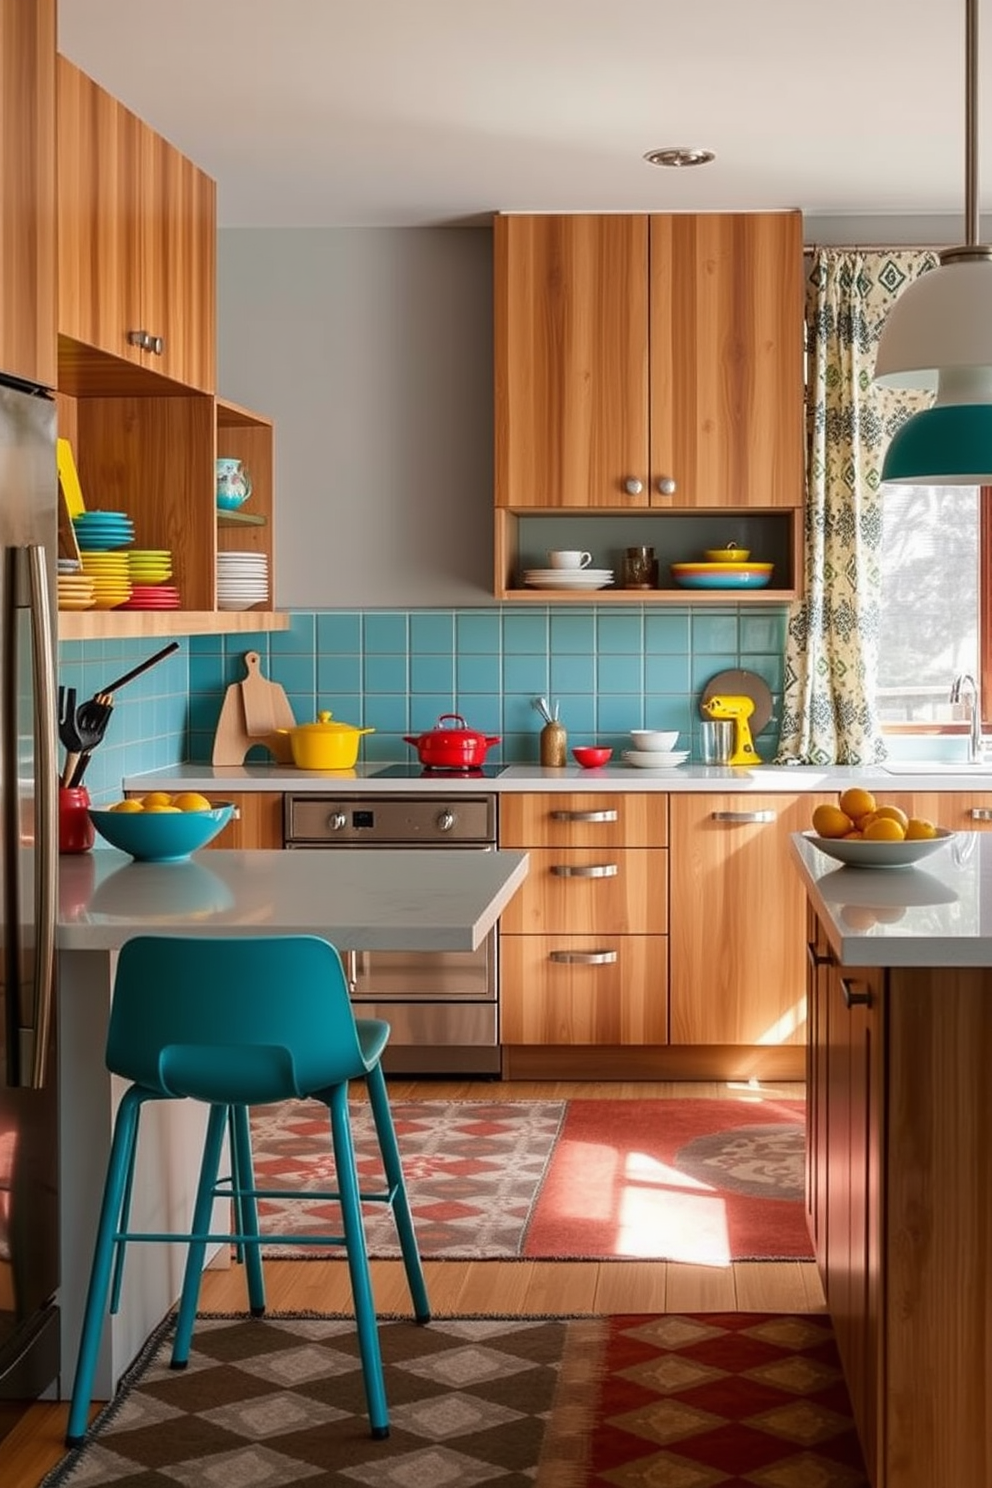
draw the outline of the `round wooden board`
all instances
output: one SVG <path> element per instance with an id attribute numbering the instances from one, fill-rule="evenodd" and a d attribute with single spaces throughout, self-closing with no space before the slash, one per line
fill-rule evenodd
<path id="1" fill-rule="evenodd" d="M 715 675 L 706 685 L 700 699 L 701 716 L 706 717 L 701 705 L 712 697 L 721 695 L 749 697 L 754 704 L 754 710 L 748 722 L 752 735 L 756 737 L 771 719 L 773 708 L 772 695 L 766 682 L 758 674 L 744 669 L 729 669 Z"/>

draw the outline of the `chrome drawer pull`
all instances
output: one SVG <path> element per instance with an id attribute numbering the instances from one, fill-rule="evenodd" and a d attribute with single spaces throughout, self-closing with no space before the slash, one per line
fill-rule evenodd
<path id="1" fill-rule="evenodd" d="M 970 809 L 969 815 L 972 819 L 982 821 L 992 820 L 992 808 L 984 807 L 974 807 Z"/>
<path id="2" fill-rule="evenodd" d="M 612 864 L 581 866 L 551 865 L 550 872 L 553 876 L 587 878 L 604 878 L 617 876 L 618 870 L 618 864 Z"/>
<path id="3" fill-rule="evenodd" d="M 603 950 L 586 952 L 578 951 L 553 951 L 549 953 L 549 961 L 565 964 L 603 965 L 615 963 L 619 957 L 616 951 Z"/>
<path id="4" fill-rule="evenodd" d="M 872 995 L 870 989 L 859 992 L 854 991 L 851 983 L 845 978 L 840 978 L 841 988 L 845 1007 L 850 1008 L 857 1006 L 871 1007 L 872 1003 Z"/>
<path id="5" fill-rule="evenodd" d="M 719 811 L 711 813 L 712 820 L 719 822 L 728 822 L 740 824 L 759 823 L 767 823 L 776 821 L 776 813 L 772 810 L 759 810 L 755 811 Z"/>
<path id="6" fill-rule="evenodd" d="M 556 821 L 582 823 L 610 823 L 618 821 L 618 812 L 615 808 L 599 811 L 551 811 L 551 819 Z"/>

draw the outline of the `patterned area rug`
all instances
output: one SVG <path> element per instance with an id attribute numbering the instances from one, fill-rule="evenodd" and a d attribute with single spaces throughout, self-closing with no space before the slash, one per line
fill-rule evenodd
<path id="1" fill-rule="evenodd" d="M 198 1320 L 188 1370 L 168 1369 L 171 1323 L 103 1413 L 86 1443 L 63 1459 L 41 1488 L 91 1488 L 95 1485 L 282 1488 L 306 1484 L 316 1488 L 475 1488 L 482 1484 L 505 1488 L 636 1488 L 866 1488 L 867 1484 L 828 1317 L 704 1314 L 572 1319 L 439 1319 L 424 1328 L 399 1320 L 380 1326 L 391 1420 L 390 1438 L 373 1443 L 368 1430 L 353 1321 L 278 1315 L 264 1321 L 207 1316 Z"/>
<path id="2" fill-rule="evenodd" d="M 635 1101 L 394 1102 L 393 1111 L 422 1255 L 428 1258 L 511 1259 L 660 1259 L 711 1264 L 747 1259 L 812 1259 L 804 1214 L 804 1104 L 800 1101 L 679 1099 Z M 258 1109 L 251 1116 L 258 1186 L 334 1188 L 326 1113 L 314 1102 Z M 263 1232 L 318 1235 L 336 1232 L 340 1222 L 334 1201 L 274 1199 L 260 1205 Z M 353 1105 L 353 1126 L 362 1187 L 372 1192 L 384 1182 L 368 1106 Z M 399 1255 L 392 1218 L 382 1205 L 368 1205 L 365 1218 L 370 1255 L 381 1258 Z M 269 1246 L 273 1256 L 340 1257 L 340 1248 Z"/>

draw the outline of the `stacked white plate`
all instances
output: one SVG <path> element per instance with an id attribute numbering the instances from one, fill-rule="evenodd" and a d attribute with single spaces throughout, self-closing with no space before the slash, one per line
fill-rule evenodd
<path id="1" fill-rule="evenodd" d="M 242 610 L 269 601 L 268 559 L 266 554 L 245 552 L 222 552 L 217 555 L 217 598 L 218 608 L 224 610 Z"/>
<path id="2" fill-rule="evenodd" d="M 683 750 L 666 752 L 658 751 L 644 751 L 631 749 L 623 752 L 623 759 L 629 765 L 639 768 L 646 768 L 651 769 L 676 767 L 684 763 L 689 757 L 689 750 Z"/>
<path id="3" fill-rule="evenodd" d="M 589 567 L 581 569 L 534 569 L 524 571 L 524 582 L 525 586 L 553 590 L 594 590 L 607 587 L 614 582 L 614 571 L 610 569 L 598 569 Z"/>

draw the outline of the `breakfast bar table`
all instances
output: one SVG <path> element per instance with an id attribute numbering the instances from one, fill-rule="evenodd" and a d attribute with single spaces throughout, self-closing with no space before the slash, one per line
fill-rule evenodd
<path id="1" fill-rule="evenodd" d="M 422 851 L 374 849 L 348 855 L 311 850 L 218 850 L 178 863 L 137 863 L 112 848 L 60 858 L 58 954 L 58 1017 L 61 1171 L 61 1244 L 62 1390 L 71 1388 L 91 1255 L 115 1112 L 125 1084 L 107 1072 L 104 1055 L 116 955 L 125 941 L 137 935 L 230 936 L 317 934 L 342 950 L 475 950 L 483 941 L 529 871 L 526 852 L 454 850 L 432 854 L 427 869 Z M 186 1226 L 195 1191 L 205 1109 L 197 1102 L 152 1102 L 144 1118 L 132 1210 L 135 1227 L 159 1232 Z M 93 1398 L 111 1398 L 122 1375 L 179 1295 L 185 1256 L 182 1246 L 147 1244 L 129 1247 L 120 1311 L 106 1322 Z"/>

